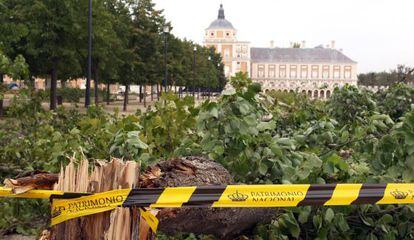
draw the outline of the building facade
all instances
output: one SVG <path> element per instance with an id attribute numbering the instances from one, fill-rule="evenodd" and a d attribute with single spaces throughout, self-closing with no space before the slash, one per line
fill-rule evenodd
<path id="1" fill-rule="evenodd" d="M 219 54 L 220 52 L 223 59 L 224 69 L 226 77 L 232 76 L 238 72 L 250 72 L 250 43 L 245 41 L 237 41 L 237 31 L 230 22 L 226 20 L 224 12 L 223 5 L 221 5 L 219 11 L 218 18 L 210 24 L 210 25 L 205 31 L 204 41 L 204 45 L 208 47 L 214 47 Z"/>
<path id="2" fill-rule="evenodd" d="M 335 43 L 325 47 L 321 45 L 313 48 L 305 48 L 305 42 L 302 42 L 302 46 L 299 48 L 292 47 L 288 48 L 282 48 L 274 47 L 272 42 L 270 48 L 260 48 L 250 47 L 249 42 L 237 41 L 237 31 L 229 21 L 225 19 L 223 6 L 221 5 L 219 10 L 218 19 L 212 22 L 205 32 L 204 43 L 208 47 L 213 46 L 223 57 L 223 62 L 226 76 L 229 77 L 240 71 L 247 72 L 254 82 L 260 83 L 264 91 L 276 90 L 283 91 L 296 91 L 310 96 L 316 98 L 328 98 L 336 87 L 341 87 L 345 85 L 357 85 L 357 63 L 345 55 L 342 51 L 335 48 Z"/>

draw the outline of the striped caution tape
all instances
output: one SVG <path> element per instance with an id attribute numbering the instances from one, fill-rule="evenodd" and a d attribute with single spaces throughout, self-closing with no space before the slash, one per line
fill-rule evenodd
<path id="1" fill-rule="evenodd" d="M 13 194 L 12 189 L 0 188 L 0 197 L 37 198 L 52 199 L 52 226 L 70 219 L 111 210 L 120 207 L 174 208 L 187 207 L 277 207 L 314 206 L 325 206 L 367 204 L 414 204 L 414 184 L 334 184 L 318 185 L 300 184 L 298 185 L 239 185 L 196 187 L 182 187 L 158 189 L 123 189 L 94 194 L 80 193 L 66 193 L 61 191 L 41 190 L 32 190 L 23 194 Z"/>
<path id="2" fill-rule="evenodd" d="M 132 189 L 116 190 L 73 199 L 52 199 L 52 225 L 74 218 L 111 210 L 118 207 L 176 208 L 185 207 L 248 207 L 252 208 L 259 207 L 285 207 L 308 206 L 330 206 L 364 204 L 414 204 L 414 184 L 337 184 L 315 185 L 304 184 L 300 185 L 241 185 L 194 187 L 182 187 L 159 189 Z"/>
<path id="3" fill-rule="evenodd" d="M 17 198 L 39 199 L 50 199 L 51 197 L 58 198 L 66 198 L 64 199 L 77 198 L 87 195 L 92 195 L 89 193 L 70 193 L 62 191 L 52 190 L 31 190 L 27 192 L 20 194 L 15 194 L 11 188 L 6 188 L 0 187 L 0 197 Z"/>

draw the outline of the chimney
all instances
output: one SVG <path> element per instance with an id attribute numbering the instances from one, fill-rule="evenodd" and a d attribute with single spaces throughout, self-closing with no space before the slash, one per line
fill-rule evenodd
<path id="1" fill-rule="evenodd" d="M 306 48 L 306 41 L 302 41 L 301 48 Z"/>
<path id="2" fill-rule="evenodd" d="M 272 39 L 270 42 L 270 48 L 274 48 L 274 41 Z"/>
<path id="3" fill-rule="evenodd" d="M 335 49 L 335 45 L 336 43 L 333 39 L 331 42 L 331 48 L 334 49 Z"/>

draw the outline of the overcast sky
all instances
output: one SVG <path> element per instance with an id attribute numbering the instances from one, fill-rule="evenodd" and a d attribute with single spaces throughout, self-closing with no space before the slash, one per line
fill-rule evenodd
<path id="1" fill-rule="evenodd" d="M 395 68 L 397 64 L 404 64 L 414 66 L 414 0 L 154 0 L 158 9 L 164 9 L 167 20 L 171 21 L 174 28 L 173 32 L 178 36 L 202 43 L 205 28 L 216 18 L 218 9 L 221 2 L 224 6 L 226 17 L 238 31 L 238 39 L 251 42 L 251 47 L 268 47 L 271 40 L 275 40 L 275 45 L 279 47 L 288 47 L 290 42 L 300 42 L 305 39 L 307 47 L 313 47 L 320 44 L 329 44 L 331 40 L 335 40 L 337 48 L 342 48 L 345 54 L 358 63 L 359 72 L 380 71 Z"/>

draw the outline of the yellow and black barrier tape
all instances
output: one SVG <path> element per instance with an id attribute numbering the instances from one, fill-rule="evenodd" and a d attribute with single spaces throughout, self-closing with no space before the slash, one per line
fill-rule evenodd
<path id="1" fill-rule="evenodd" d="M 10 188 L 6 188 L 0 187 L 0 197 L 17 198 L 39 199 L 43 199 L 58 198 L 70 199 L 71 198 L 78 198 L 82 196 L 89 195 L 91 195 L 91 193 L 73 193 L 56 190 L 31 190 L 27 192 L 20 194 L 13 193 L 13 190 Z"/>
<path id="2" fill-rule="evenodd" d="M 156 189 L 128 189 L 116 190 L 84 196 L 77 197 L 73 194 L 52 191 L 40 192 L 34 192 L 39 190 L 30 191 L 24 196 L 29 197 L 49 196 L 52 201 L 52 225 L 74 218 L 107 211 L 120 207 L 159 208 L 204 207 L 247 207 L 251 208 L 262 207 L 285 207 L 308 206 L 338 206 L 364 204 L 414 204 L 414 184 L 398 184 L 334 184 L 314 185 L 306 184 L 284 185 L 240 185 L 193 187 L 172 187 Z M 0 197 L 6 195 L 0 189 Z"/>

